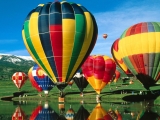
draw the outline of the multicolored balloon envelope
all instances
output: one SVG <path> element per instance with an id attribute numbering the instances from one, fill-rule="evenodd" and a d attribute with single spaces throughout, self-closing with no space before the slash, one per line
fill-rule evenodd
<path id="1" fill-rule="evenodd" d="M 25 116 L 26 116 L 24 112 L 21 108 L 22 107 L 18 106 L 12 116 L 12 120 L 25 120 Z"/>
<path id="2" fill-rule="evenodd" d="M 70 107 L 67 111 L 65 117 L 67 120 L 73 120 L 74 118 L 75 113 L 71 106 Z"/>
<path id="3" fill-rule="evenodd" d="M 121 57 L 126 65 L 133 74 L 139 79 L 146 89 L 149 89 L 150 86 L 155 85 L 155 84 L 160 78 L 160 33 L 160 22 L 141 22 L 130 27 L 122 33 L 121 37 L 120 37 L 118 45 L 119 49 L 120 54 L 121 52 Z"/>
<path id="4" fill-rule="evenodd" d="M 40 105 L 33 111 L 31 115 L 29 120 L 57 120 L 59 116 L 58 115 L 48 104 L 49 103 L 45 103 L 44 106 Z"/>
<path id="5" fill-rule="evenodd" d="M 34 79 L 40 88 L 42 88 L 42 89 L 46 95 L 47 94 L 49 93 L 49 92 L 55 85 L 53 82 L 43 70 L 36 64 L 33 66 L 32 73 L 32 75 Z"/>
<path id="6" fill-rule="evenodd" d="M 43 91 L 42 87 L 40 87 L 34 78 L 32 74 L 33 67 L 31 67 L 28 72 L 28 76 L 31 83 L 34 88 L 39 92 Z"/>
<path id="7" fill-rule="evenodd" d="M 94 89 L 99 95 L 101 91 L 104 87 L 105 87 L 112 78 L 114 74 L 116 69 L 116 65 L 114 61 L 110 57 L 101 55 L 92 55 L 94 56 L 89 56 L 82 66 L 82 70 L 84 75 L 89 83 Z"/>
<path id="8" fill-rule="evenodd" d="M 117 41 L 116 39 L 112 45 L 111 50 L 111 51 L 113 58 L 118 66 L 124 71 L 126 75 L 131 76 L 132 74 L 129 69 L 128 69 L 126 65 L 122 59 L 122 56 L 120 51 L 119 50 L 119 40 L 121 39 L 117 39 Z"/>
<path id="9" fill-rule="evenodd" d="M 21 88 L 25 83 L 28 78 L 28 76 L 23 72 L 16 72 L 12 75 L 12 79 L 14 83 L 18 89 L 22 89 Z"/>
<path id="10" fill-rule="evenodd" d="M 81 69 L 78 70 L 78 71 L 73 78 L 73 79 L 75 82 L 75 83 L 79 89 L 82 94 L 85 87 L 86 88 L 88 86 L 88 82 L 86 78 L 84 76 Z"/>
<path id="11" fill-rule="evenodd" d="M 94 16 L 84 7 L 78 4 L 71 2 L 64 1 L 60 2 L 56 1 L 54 2 L 49 2 L 45 4 L 40 4 L 34 9 L 29 13 L 24 22 L 22 32 L 23 40 L 26 47 L 28 51 L 37 64 L 43 69 L 54 82 L 69 82 L 84 61 L 91 52 L 96 42 L 97 38 L 98 31 L 96 22 Z"/>

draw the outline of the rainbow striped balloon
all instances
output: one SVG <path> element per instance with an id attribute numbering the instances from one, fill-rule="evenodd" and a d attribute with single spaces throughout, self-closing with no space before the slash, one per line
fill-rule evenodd
<path id="1" fill-rule="evenodd" d="M 65 1 L 61 2 L 51 2 L 44 4 L 39 5 L 28 14 L 23 25 L 22 34 L 24 43 L 28 51 L 37 64 L 43 69 L 54 82 L 67 82 L 71 80 L 73 76 L 80 67 L 91 52 L 96 42 L 97 38 L 98 31 L 96 22 L 94 16 L 84 7 L 78 4 L 74 3 L 70 3 Z"/>
<path id="2" fill-rule="evenodd" d="M 118 44 L 119 48 L 119 51 L 124 62 L 132 73 L 143 83 L 144 87 L 148 89 L 148 88 L 150 85 L 154 85 L 154 83 L 160 79 L 160 34 L 160 22 L 142 22 L 134 25 L 125 30 L 121 36 Z"/>

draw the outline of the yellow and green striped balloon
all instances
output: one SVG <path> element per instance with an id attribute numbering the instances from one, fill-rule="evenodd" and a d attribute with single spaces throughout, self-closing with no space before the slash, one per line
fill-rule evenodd
<path id="1" fill-rule="evenodd" d="M 40 4 L 34 9 L 29 13 L 24 22 L 22 32 L 23 40 L 26 47 L 28 51 L 37 64 L 43 69 L 54 82 L 69 82 L 73 76 L 80 67 L 91 52 L 96 42 L 97 38 L 98 31 L 96 21 L 93 15 L 84 7 L 78 4 L 74 3 L 67 2 L 65 1 L 61 2 L 55 1 L 57 2 L 49 2 L 45 4 Z"/>
<path id="2" fill-rule="evenodd" d="M 125 30 L 121 36 L 118 44 L 119 50 L 119 51 L 124 62 L 132 73 L 143 83 L 144 87 L 148 89 L 148 88 L 156 83 L 160 78 L 160 22 L 142 22 L 134 25 Z"/>

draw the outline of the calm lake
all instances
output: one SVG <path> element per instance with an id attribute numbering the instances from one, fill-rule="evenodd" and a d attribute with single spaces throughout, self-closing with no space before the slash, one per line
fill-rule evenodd
<path id="1" fill-rule="evenodd" d="M 103 101 L 100 103 L 92 102 L 88 101 L 70 102 L 71 103 L 61 102 L 63 103 L 48 101 L 35 101 L 31 102 L 27 101 L 15 101 L 17 102 L 10 101 L 12 102 L 4 101 L 0 101 L 0 120 L 160 120 L 160 106 L 153 106 L 152 101 L 134 102 L 128 103 L 130 102 L 116 103 L 107 103 L 109 102 L 104 103 Z"/>

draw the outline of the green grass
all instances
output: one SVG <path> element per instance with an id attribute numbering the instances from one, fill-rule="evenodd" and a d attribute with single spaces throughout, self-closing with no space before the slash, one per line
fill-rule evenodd
<path id="1" fill-rule="evenodd" d="M 126 96 L 132 95 L 132 91 L 134 91 L 134 95 L 140 94 L 139 93 L 140 90 L 144 91 L 148 92 L 147 91 L 137 79 L 131 78 L 134 82 L 134 84 L 129 84 L 130 79 L 129 81 L 128 79 L 124 84 L 120 78 L 117 83 L 114 83 L 114 82 L 109 85 L 109 84 L 102 90 L 100 96 L 101 96 L 101 100 L 105 102 L 111 102 L 109 101 L 116 102 L 121 102 L 125 101 L 122 99 Z M 74 83 L 71 88 L 68 86 L 64 89 L 65 97 L 65 101 L 68 102 L 76 102 L 82 100 L 85 102 L 91 102 L 95 103 L 96 101 L 96 95 L 97 95 L 93 88 L 89 85 L 84 90 L 84 96 L 82 97 L 80 96 L 80 92 L 75 83 Z M 38 92 L 32 87 L 30 81 L 28 80 L 21 89 L 21 91 L 25 92 L 25 94 L 29 95 L 25 98 L 21 98 L 21 100 L 25 99 L 29 101 L 35 101 L 39 100 L 44 101 L 48 100 L 51 101 L 58 101 L 59 94 L 59 90 L 55 87 L 50 91 L 48 96 L 46 98 L 43 92 L 42 93 L 42 97 L 40 97 L 38 96 Z M 7 80 L 9 81 L 0 81 L 0 98 L 7 96 L 13 96 L 13 93 L 18 92 L 19 92 L 18 90 L 11 80 Z M 158 90 L 160 89 L 159 86 L 154 86 L 156 87 L 151 87 L 151 90 Z M 12 100 L 19 101 L 19 99 L 20 98 L 16 97 Z M 123 93 L 125 94 L 122 94 Z"/>

